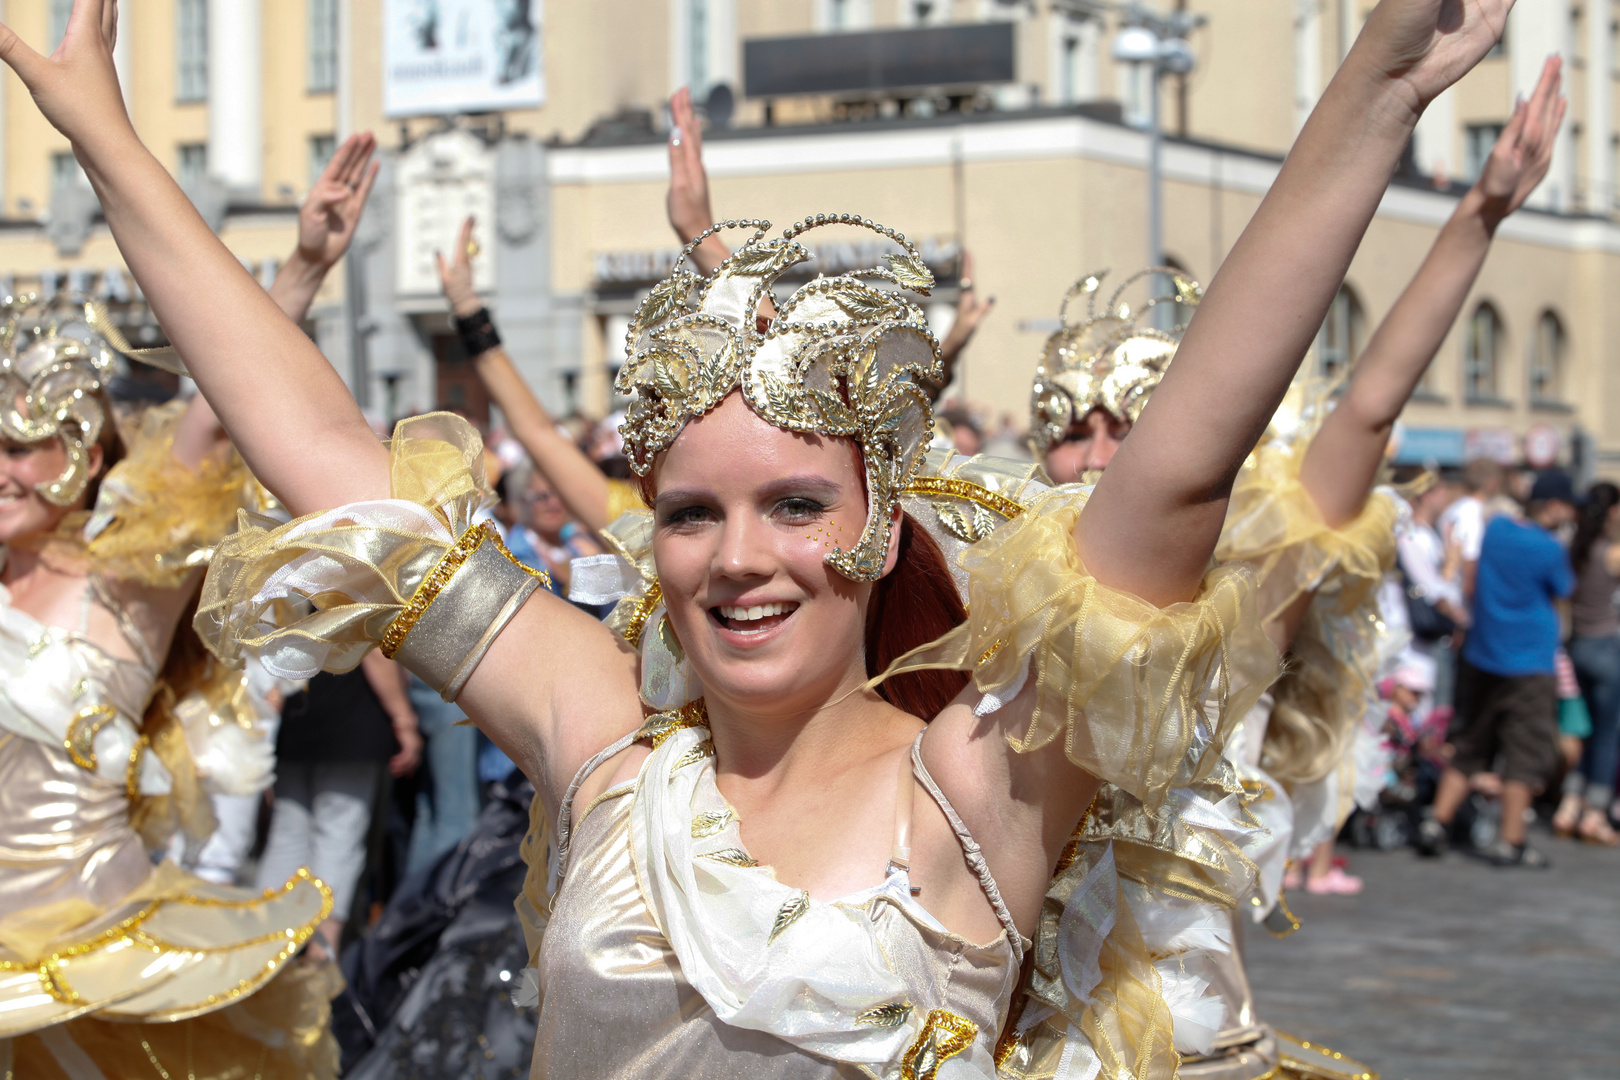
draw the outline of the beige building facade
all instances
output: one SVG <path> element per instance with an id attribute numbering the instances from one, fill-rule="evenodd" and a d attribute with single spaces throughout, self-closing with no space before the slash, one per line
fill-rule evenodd
<path id="1" fill-rule="evenodd" d="M 1118 277 L 1147 263 L 1148 76 L 1110 57 L 1127 12 L 1096 0 L 528 0 L 539 38 L 544 100 L 537 107 L 461 116 L 398 116 L 387 113 L 389 20 L 417 18 L 431 0 L 120 0 L 119 69 L 137 128 L 235 252 L 266 281 L 293 245 L 296 206 L 338 139 L 355 130 L 378 132 L 385 170 L 352 257 L 319 297 L 310 328 L 366 407 L 384 416 L 449 404 L 484 419 L 489 409 L 457 350 L 428 268 L 465 211 L 479 216 L 485 287 L 515 358 L 553 409 L 606 413 L 628 314 L 676 253 L 664 216 L 666 95 L 688 83 L 713 112 L 706 147 L 717 215 L 790 222 L 808 213 L 853 211 L 895 226 L 920 243 L 940 282 L 929 313 L 942 335 L 952 317 L 962 249 L 973 252 L 977 288 L 997 297 L 952 391 L 1022 425 L 1033 364 L 1067 286 L 1083 273 L 1112 267 Z M 1499 129 L 1550 53 L 1564 55 L 1571 116 L 1535 206 L 1507 222 L 1462 316 L 1403 420 L 1403 456 L 1452 464 L 1479 453 L 1515 460 L 1553 452 L 1585 472 L 1620 474 L 1620 383 L 1607 358 L 1620 344 L 1620 317 L 1608 294 L 1620 281 L 1616 4 L 1610 0 L 1519 0 L 1503 47 L 1431 108 L 1349 274 L 1311 363 L 1349 364 L 1416 268 Z M 1205 18 L 1188 36 L 1198 67 L 1162 81 L 1164 255 L 1205 281 L 1216 271 L 1274 177 L 1290 142 L 1358 31 L 1372 0 L 1156 0 Z M 103 295 L 133 330 L 157 336 L 68 151 L 9 73 L 0 92 L 0 276 L 15 290 L 70 284 Z M 818 90 L 819 70 L 864 47 L 891 59 L 939 53 L 933 83 Z M 48 48 L 72 5 L 64 0 L 2 0 L 3 18 L 34 45 Z M 873 254 L 859 236 L 827 234 L 817 269 L 831 273 Z M 758 42 L 804 37 L 777 53 L 774 70 L 758 66 Z M 749 93 L 762 78 L 801 80 L 800 92 Z M 967 64 L 967 54 L 992 55 L 990 69 Z"/>

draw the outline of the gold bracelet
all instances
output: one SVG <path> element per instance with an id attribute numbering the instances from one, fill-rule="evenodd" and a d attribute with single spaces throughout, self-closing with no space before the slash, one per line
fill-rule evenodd
<path id="1" fill-rule="evenodd" d="M 485 522 L 468 528 L 446 552 L 418 585 L 409 601 L 399 615 L 387 625 L 380 646 L 382 654 L 391 661 L 403 645 L 407 636 L 459 570 L 486 540 L 490 540 L 505 558 L 540 580 L 549 589 L 552 581 L 546 573 L 527 566 L 514 557 L 501 540 L 498 532 L 492 524 Z"/>

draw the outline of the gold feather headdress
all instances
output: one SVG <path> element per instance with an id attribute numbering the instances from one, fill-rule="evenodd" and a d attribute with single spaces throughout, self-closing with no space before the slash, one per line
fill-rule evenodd
<path id="1" fill-rule="evenodd" d="M 1165 303 L 1195 308 L 1203 295 L 1198 284 L 1181 272 L 1171 268 L 1150 268 L 1126 278 L 1099 309 L 1098 300 L 1106 271 L 1085 275 L 1066 292 L 1060 311 L 1061 326 L 1046 342 L 1033 380 L 1029 440 L 1038 457 L 1043 455 L 1094 408 L 1102 408 L 1114 416 L 1133 423 L 1163 376 L 1180 342 L 1180 329 L 1189 317 L 1183 312 L 1173 333 L 1153 328 L 1148 313 Z M 1135 309 L 1122 298 L 1128 288 L 1140 280 L 1160 277 L 1170 281 L 1174 292 L 1153 296 Z M 1082 294 L 1088 298 L 1084 320 L 1071 322 L 1067 312 L 1071 301 Z"/>
<path id="2" fill-rule="evenodd" d="M 116 357 L 121 354 L 184 375 L 185 371 L 171 347 L 133 349 L 100 304 L 78 293 L 62 291 L 45 300 L 31 293 L 0 300 L 0 436 L 26 445 L 55 437 L 62 441 L 68 458 L 62 475 L 35 487 L 44 498 L 56 506 L 70 506 L 90 484 L 89 449 L 96 443 L 107 421 L 101 392 L 115 372 Z"/>
<path id="3" fill-rule="evenodd" d="M 672 271 L 644 300 L 627 332 L 627 358 L 616 387 L 633 398 L 620 429 L 633 470 L 645 476 L 690 419 L 703 415 L 739 388 L 752 411 L 783 430 L 852 438 L 863 451 L 870 514 L 855 548 L 829 553 L 826 561 L 850 580 L 871 581 L 881 576 L 897 501 L 922 461 L 932 430 L 932 410 L 920 382 L 941 378 L 939 347 L 921 309 L 902 294 L 905 289 L 926 296 L 934 281 L 915 247 L 896 231 L 850 214 L 820 214 L 805 218 L 767 241 L 768 220 L 727 221 L 710 228 L 688 245 Z M 757 329 L 755 313 L 759 302 L 788 269 L 814 257 L 798 238 L 809 230 L 829 225 L 857 226 L 877 232 L 900 248 L 883 265 L 810 281 L 782 302 L 768 329 Z M 707 278 L 687 267 L 688 256 L 710 235 L 732 228 L 753 228 L 751 237 Z"/>
<path id="4" fill-rule="evenodd" d="M 35 487 L 53 505 L 68 506 L 78 499 L 89 483 L 89 448 L 95 444 L 108 420 L 99 393 L 114 371 L 116 353 L 102 329 L 109 324 L 104 311 L 91 301 L 76 302 L 62 295 L 42 303 L 34 294 L 6 298 L 0 308 L 5 317 L 0 323 L 0 435 L 19 443 L 35 443 L 54 437 L 61 440 L 68 456 L 62 475 Z"/>

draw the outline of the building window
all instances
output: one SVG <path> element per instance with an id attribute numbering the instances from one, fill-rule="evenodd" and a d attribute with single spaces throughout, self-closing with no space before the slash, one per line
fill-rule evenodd
<path id="1" fill-rule="evenodd" d="M 1096 20 L 1065 15 L 1053 18 L 1055 40 L 1052 97 L 1054 104 L 1067 105 L 1093 100 L 1097 97 L 1098 46 L 1100 27 Z"/>
<path id="2" fill-rule="evenodd" d="M 176 0 L 176 45 L 177 67 L 176 72 L 176 101 L 184 103 L 206 101 L 208 89 L 207 50 L 207 0 Z"/>
<path id="3" fill-rule="evenodd" d="M 1465 132 L 1465 179 L 1472 184 L 1481 174 L 1485 164 L 1504 128 L 1501 123 L 1467 125 Z"/>
<path id="4" fill-rule="evenodd" d="M 73 7 L 73 0 L 50 0 L 49 7 L 49 27 L 47 41 L 51 46 L 52 52 L 61 42 L 65 35 Z"/>
<path id="5" fill-rule="evenodd" d="M 817 28 L 822 32 L 845 32 L 867 29 L 872 25 L 871 0 L 817 0 Z"/>
<path id="6" fill-rule="evenodd" d="M 1344 376 L 1358 358 L 1363 344 L 1363 310 L 1358 298 L 1348 286 L 1342 286 L 1332 302 L 1317 339 L 1318 366 L 1322 376 L 1332 379 Z"/>
<path id="7" fill-rule="evenodd" d="M 78 187 L 88 187 L 88 181 L 73 152 L 63 151 L 52 154 L 52 185 L 54 189 L 71 186 Z"/>
<path id="8" fill-rule="evenodd" d="M 710 57 L 710 0 L 687 0 L 687 15 L 686 26 L 688 65 L 688 84 L 694 97 L 700 99 L 708 90 L 712 79 Z"/>
<path id="9" fill-rule="evenodd" d="M 328 93 L 336 90 L 338 19 L 337 0 L 308 0 L 308 29 L 307 88 L 310 93 Z"/>
<path id="10" fill-rule="evenodd" d="M 335 153 L 337 144 L 335 134 L 313 135 L 309 140 L 309 185 L 312 189 L 318 182 L 324 169 Z"/>
<path id="11" fill-rule="evenodd" d="M 1565 334 L 1561 321 L 1555 313 L 1547 311 L 1540 316 L 1530 362 L 1530 396 L 1532 404 L 1555 404 L 1564 402 L 1563 374 L 1565 346 Z"/>
<path id="12" fill-rule="evenodd" d="M 1501 320 L 1493 306 L 1488 303 L 1481 303 L 1469 319 L 1465 337 L 1464 364 L 1464 399 L 1473 402 L 1493 402 L 1497 400 L 1499 358 L 1503 332 Z"/>
<path id="13" fill-rule="evenodd" d="M 191 190 L 206 177 L 208 170 L 208 162 L 207 147 L 205 143 L 181 144 L 178 149 L 176 176 L 182 187 Z"/>

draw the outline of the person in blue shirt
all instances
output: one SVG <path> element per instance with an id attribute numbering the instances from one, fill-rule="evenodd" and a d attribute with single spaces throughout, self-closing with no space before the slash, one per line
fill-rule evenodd
<path id="1" fill-rule="evenodd" d="M 1558 731 L 1554 656 L 1561 640 L 1557 601 L 1570 595 L 1576 583 L 1567 552 L 1554 533 L 1574 521 L 1578 500 L 1567 474 L 1551 470 L 1537 477 L 1529 497 L 1526 518 L 1499 515 L 1486 527 L 1477 570 L 1471 625 L 1461 653 L 1452 741 L 1454 755 L 1441 779 L 1431 814 L 1419 824 L 1418 848 L 1431 857 L 1443 853 L 1454 816 L 1470 790 L 1470 777 L 1486 770 L 1500 771 L 1503 781 L 1501 834 L 1485 853 L 1497 866 L 1547 866 L 1546 856 L 1525 844 L 1525 811 L 1556 768 Z"/>

